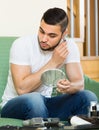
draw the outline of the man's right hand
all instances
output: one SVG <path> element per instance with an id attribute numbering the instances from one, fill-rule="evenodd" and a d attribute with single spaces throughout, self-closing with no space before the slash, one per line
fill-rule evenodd
<path id="1" fill-rule="evenodd" d="M 63 42 L 56 47 L 53 53 L 51 60 L 56 66 L 56 68 L 57 68 L 63 64 L 69 52 L 68 50 L 66 41 Z"/>

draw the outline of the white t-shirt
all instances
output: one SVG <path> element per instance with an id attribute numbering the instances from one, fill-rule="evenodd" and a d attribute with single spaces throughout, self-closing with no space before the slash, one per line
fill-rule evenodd
<path id="1" fill-rule="evenodd" d="M 42 51 L 39 46 L 37 35 L 32 35 L 28 36 L 19 38 L 13 42 L 10 52 L 10 57 L 9 62 L 12 63 L 19 65 L 29 65 L 31 68 L 31 72 L 34 73 L 38 71 L 41 67 L 49 61 L 52 55 L 53 51 Z M 1 106 L 2 108 L 7 102 L 7 101 L 17 96 L 19 96 L 18 95 L 15 89 L 13 82 L 11 72 L 9 67 L 9 72 L 7 84 L 3 95 L 2 97 L 2 101 Z M 72 39 L 66 38 L 67 44 L 69 50 L 69 54 L 66 59 L 65 62 L 65 64 L 73 62 L 80 62 L 80 58 L 79 51 L 77 46 Z M 52 92 L 52 88 L 47 86 L 42 85 L 37 89 L 35 91 L 39 92 L 43 95 L 47 97 L 50 97 Z"/>

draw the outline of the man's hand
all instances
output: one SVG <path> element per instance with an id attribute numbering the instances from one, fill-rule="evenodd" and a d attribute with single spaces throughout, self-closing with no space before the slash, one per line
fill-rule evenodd
<path id="1" fill-rule="evenodd" d="M 61 93 L 65 93 L 72 94 L 77 92 L 81 90 L 80 87 L 83 83 L 83 81 L 70 82 L 70 81 L 66 79 L 62 79 L 57 82 L 57 86 L 56 90 Z"/>
<path id="2" fill-rule="evenodd" d="M 63 42 L 56 47 L 54 51 L 51 59 L 52 63 L 54 63 L 56 66 L 56 68 L 62 65 L 63 64 L 65 60 L 67 55 L 68 55 L 69 52 L 67 46 L 66 42 L 67 41 Z"/>
<path id="3" fill-rule="evenodd" d="M 62 79 L 60 80 L 59 80 L 57 84 L 57 88 L 56 88 L 58 92 L 63 93 L 69 93 L 70 86 L 70 82 L 66 79 Z"/>

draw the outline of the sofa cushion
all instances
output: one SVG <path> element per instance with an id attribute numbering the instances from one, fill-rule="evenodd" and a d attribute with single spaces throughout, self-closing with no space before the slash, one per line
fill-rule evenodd
<path id="1" fill-rule="evenodd" d="M 99 100 L 99 82 L 96 81 L 90 78 L 86 75 L 84 75 L 84 83 L 85 89 L 90 90 L 96 94 Z"/>
<path id="2" fill-rule="evenodd" d="M 17 38 L 15 37 L 0 37 L 0 101 L 1 103 L 1 98 L 4 91 L 5 86 L 7 81 L 8 70 L 9 66 L 9 54 L 10 48 L 12 44 L 12 42 Z"/>
<path id="3" fill-rule="evenodd" d="M 18 119 L 6 118 L 0 118 L 0 127 L 3 126 L 17 126 L 22 127 L 23 125 L 23 121 Z"/>

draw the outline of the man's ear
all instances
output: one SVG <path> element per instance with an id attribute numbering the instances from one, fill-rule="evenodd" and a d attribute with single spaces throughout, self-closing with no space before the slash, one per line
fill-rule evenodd
<path id="1" fill-rule="evenodd" d="M 68 29 L 66 29 L 63 33 L 62 38 L 64 38 L 68 33 Z"/>

